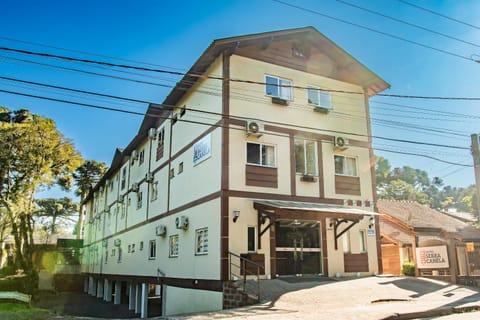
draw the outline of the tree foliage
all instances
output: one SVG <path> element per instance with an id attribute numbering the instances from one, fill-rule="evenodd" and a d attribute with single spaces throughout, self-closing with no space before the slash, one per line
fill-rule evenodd
<path id="1" fill-rule="evenodd" d="M 17 263 L 26 270 L 32 270 L 31 258 L 33 241 L 33 225 L 34 197 L 39 188 L 57 185 L 64 189 L 69 190 L 73 182 L 72 172 L 80 165 L 81 159 L 72 142 L 63 136 L 57 129 L 53 120 L 32 114 L 27 110 L 23 109 L 15 111 L 2 107 L 0 111 L 0 207 L 8 222 L 15 240 L 16 254 Z"/>
<path id="2" fill-rule="evenodd" d="M 37 207 L 34 213 L 34 219 L 41 227 L 45 232 L 48 237 L 62 231 L 74 223 L 78 211 L 79 205 L 70 198 L 64 197 L 59 199 L 55 198 L 46 198 L 34 200 Z"/>
<path id="3" fill-rule="evenodd" d="M 445 210 L 453 207 L 459 211 L 472 212 L 476 211 L 475 202 L 475 185 L 464 188 L 460 188 L 443 185 L 443 181 L 438 176 L 431 179 L 426 171 L 405 166 L 398 168 L 392 168 L 389 161 L 382 157 L 376 157 L 376 170 L 377 194 L 380 199 L 405 200 L 412 200 L 439 210 Z"/>
<path id="4" fill-rule="evenodd" d="M 73 177 L 76 188 L 75 192 L 77 196 L 79 196 L 82 202 L 88 194 L 90 190 L 101 178 L 107 170 L 107 166 L 105 163 L 94 160 L 86 160 L 77 168 L 73 174 Z M 77 237 L 81 237 L 83 233 L 84 216 L 82 207 L 79 211 L 79 216 L 78 223 L 75 229 L 75 234 L 77 234 Z"/>

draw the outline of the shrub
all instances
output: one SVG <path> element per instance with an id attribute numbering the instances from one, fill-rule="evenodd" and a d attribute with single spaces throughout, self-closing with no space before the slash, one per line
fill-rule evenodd
<path id="1" fill-rule="evenodd" d="M 407 261 L 402 265 L 402 269 L 401 271 L 403 275 L 410 276 L 415 276 L 415 264 L 412 262 Z"/>
<path id="2" fill-rule="evenodd" d="M 0 269 L 0 278 L 11 275 L 15 275 L 16 274 L 16 270 L 15 266 L 11 265 L 12 266 L 6 266 Z"/>

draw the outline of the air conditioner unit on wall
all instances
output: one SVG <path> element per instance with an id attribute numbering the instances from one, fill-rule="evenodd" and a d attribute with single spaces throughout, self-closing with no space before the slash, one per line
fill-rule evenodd
<path id="1" fill-rule="evenodd" d="M 148 131 L 148 135 L 149 139 L 154 140 L 156 139 L 157 133 L 157 129 L 155 128 L 150 128 Z"/>
<path id="2" fill-rule="evenodd" d="M 132 183 L 131 190 L 134 192 L 138 192 L 139 190 L 139 184 L 137 183 Z"/>
<path id="3" fill-rule="evenodd" d="M 148 183 L 152 183 L 154 180 L 154 174 L 152 172 L 148 172 L 147 174 L 146 172 L 146 182 Z"/>
<path id="4" fill-rule="evenodd" d="M 349 144 L 349 142 L 347 138 L 341 136 L 338 136 L 334 137 L 334 145 L 335 149 L 344 150 L 348 148 Z"/>
<path id="5" fill-rule="evenodd" d="M 181 217 L 177 217 L 175 221 L 176 227 L 178 229 L 180 229 L 187 230 L 189 225 L 189 221 L 188 217 L 184 216 L 179 216 Z"/>
<path id="6" fill-rule="evenodd" d="M 139 156 L 137 151 L 135 150 L 133 150 L 131 154 L 130 159 L 132 165 L 134 164 L 135 160 L 137 160 Z"/>
<path id="7" fill-rule="evenodd" d="M 157 236 L 165 236 L 167 231 L 167 226 L 165 225 L 158 225 L 156 228 L 155 232 Z"/>
<path id="8" fill-rule="evenodd" d="M 246 130 L 247 136 L 254 136 L 259 137 L 263 135 L 264 129 L 264 125 L 262 122 L 254 120 L 248 120 L 246 123 Z"/>

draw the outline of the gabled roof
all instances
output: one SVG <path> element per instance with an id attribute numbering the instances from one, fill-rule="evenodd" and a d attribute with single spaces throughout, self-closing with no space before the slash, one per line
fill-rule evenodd
<path id="1" fill-rule="evenodd" d="M 431 231 L 440 233 L 442 231 L 446 232 L 455 237 L 464 241 L 480 241 L 480 230 L 477 229 L 468 224 L 446 215 L 440 212 L 418 203 L 414 201 L 407 201 L 385 200 L 377 200 L 377 206 L 379 213 L 390 216 L 395 219 L 413 229 L 414 231 L 425 232 Z"/>
<path id="2" fill-rule="evenodd" d="M 175 105 L 185 93 L 199 78 L 207 69 L 215 59 L 225 52 L 244 56 L 324 76 L 346 82 L 359 85 L 365 88 L 370 96 L 374 95 L 390 87 L 390 85 L 313 27 L 298 28 L 219 39 L 215 40 L 203 53 L 183 78 L 175 87 L 164 101 L 165 105 Z M 291 52 L 297 48 L 301 56 L 294 57 Z"/>

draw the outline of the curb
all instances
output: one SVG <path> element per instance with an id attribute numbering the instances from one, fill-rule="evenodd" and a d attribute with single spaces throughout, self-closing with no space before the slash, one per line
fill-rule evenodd
<path id="1" fill-rule="evenodd" d="M 474 306 L 458 307 L 447 307 L 423 311 L 408 313 L 396 313 L 380 320 L 410 320 L 414 319 L 431 317 L 438 316 L 444 316 L 459 313 L 465 313 L 469 312 L 480 311 L 480 305 L 472 305 Z"/>

